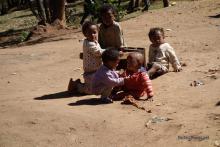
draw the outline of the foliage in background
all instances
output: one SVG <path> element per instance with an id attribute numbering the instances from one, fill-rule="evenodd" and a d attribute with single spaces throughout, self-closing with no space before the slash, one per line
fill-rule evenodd
<path id="1" fill-rule="evenodd" d="M 30 31 L 22 31 L 19 38 L 19 42 L 23 42 L 27 40 L 28 40 L 29 34 L 30 36 Z"/>

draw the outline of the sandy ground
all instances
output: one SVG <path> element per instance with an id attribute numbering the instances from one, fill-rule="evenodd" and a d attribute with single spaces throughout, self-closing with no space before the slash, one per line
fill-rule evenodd
<path id="1" fill-rule="evenodd" d="M 150 43 L 146 35 L 151 27 L 159 26 L 172 31 L 166 31 L 166 41 L 170 43 L 175 49 L 181 61 L 187 63 L 182 72 L 178 73 L 171 72 L 163 76 L 153 80 L 155 95 L 153 102 L 145 101 L 139 101 L 147 109 L 152 111 L 152 113 L 137 109 L 130 105 L 121 105 L 119 101 L 108 105 L 98 104 L 98 96 L 68 96 L 65 91 L 70 77 L 77 78 L 82 78 L 82 62 L 79 58 L 79 53 L 82 49 L 82 43 L 78 40 L 83 38 L 82 33 L 76 33 L 68 35 L 73 39 L 52 42 L 23 47 L 2 49 L 0 53 L 0 147 L 42 147 L 55 146 L 62 147 L 66 146 L 93 147 L 101 146 L 110 147 L 167 147 L 176 146 L 185 147 L 211 147 L 220 144 L 220 106 L 216 105 L 220 100 L 220 18 L 210 17 L 220 14 L 220 0 L 201 0 L 190 2 L 178 2 L 176 6 L 158 10 L 147 12 L 140 16 L 120 23 L 124 30 L 125 40 L 128 46 L 148 47 Z M 156 116 L 169 118 L 172 120 L 153 123 L 148 123 L 151 118 Z M 191 88 L 190 83 L 195 80 L 204 81 L 204 85 Z"/>

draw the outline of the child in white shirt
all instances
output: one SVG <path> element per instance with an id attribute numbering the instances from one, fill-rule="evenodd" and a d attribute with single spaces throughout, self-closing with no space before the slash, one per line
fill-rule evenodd
<path id="1" fill-rule="evenodd" d="M 149 38 L 152 43 L 149 48 L 149 59 L 148 68 L 147 66 L 148 73 L 151 79 L 156 78 L 156 77 L 166 73 L 169 71 L 169 64 L 171 64 L 175 72 L 178 72 L 182 70 L 180 63 L 176 55 L 174 49 L 168 44 L 170 43 L 166 43 L 164 39 L 165 37 L 163 28 L 151 28 L 149 34 L 148 33 Z"/>
<path id="2" fill-rule="evenodd" d="M 97 40 L 98 38 L 98 26 L 95 24 L 91 22 L 85 22 L 82 27 L 82 31 L 84 35 L 86 38 L 83 43 L 83 68 L 84 72 L 83 76 L 84 80 L 84 84 L 83 82 L 82 84 L 78 78 L 75 82 L 71 78 L 70 80 L 68 88 L 68 92 L 71 93 L 92 94 L 91 91 L 91 83 L 95 73 L 100 67 L 102 65 L 102 61 L 101 56 L 104 50 L 103 48 L 102 50 Z"/>

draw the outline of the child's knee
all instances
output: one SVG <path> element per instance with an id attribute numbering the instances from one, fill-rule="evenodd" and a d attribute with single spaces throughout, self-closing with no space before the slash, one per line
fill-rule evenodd
<path id="1" fill-rule="evenodd" d="M 152 66 L 152 68 L 156 70 L 160 70 L 161 69 L 161 65 L 159 64 L 154 63 Z"/>

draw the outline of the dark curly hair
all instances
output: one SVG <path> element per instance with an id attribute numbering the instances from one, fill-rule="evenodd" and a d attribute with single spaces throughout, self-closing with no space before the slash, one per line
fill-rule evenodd
<path id="1" fill-rule="evenodd" d="M 104 4 L 100 9 L 100 16 L 101 16 L 109 11 L 109 10 L 112 11 L 112 12 L 115 16 L 116 13 L 116 10 L 115 9 L 112 5 L 108 4 Z"/>
<path id="2" fill-rule="evenodd" d="M 155 33 L 161 32 L 163 36 L 165 35 L 164 30 L 165 29 L 158 27 L 154 27 L 156 28 L 151 28 L 148 34 L 149 38 L 151 38 L 157 34 Z"/>
<path id="3" fill-rule="evenodd" d="M 115 61 L 120 58 L 118 57 L 120 56 L 119 53 L 120 52 L 114 49 L 108 49 L 104 51 L 102 55 L 102 59 L 103 63 L 107 63 L 109 61 Z"/>
<path id="4" fill-rule="evenodd" d="M 98 27 L 96 23 L 95 25 L 95 23 L 90 21 L 86 21 L 83 25 L 82 28 L 82 32 L 85 36 L 86 34 L 90 28 L 90 27 L 94 25 Z"/>

